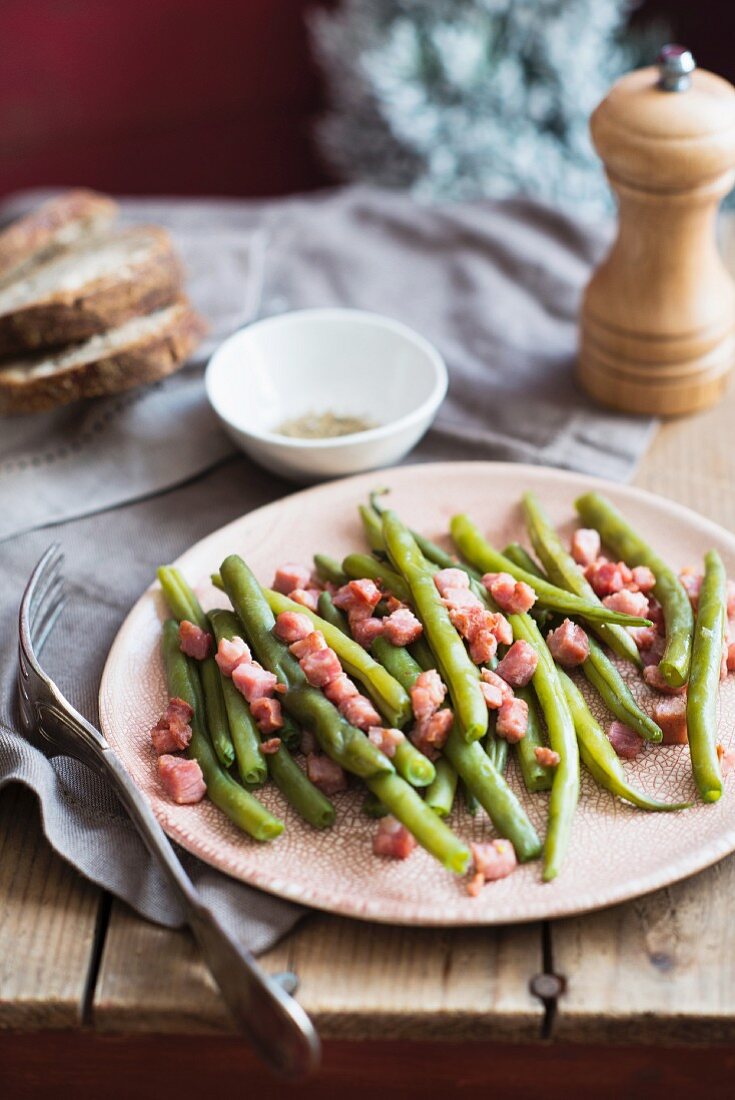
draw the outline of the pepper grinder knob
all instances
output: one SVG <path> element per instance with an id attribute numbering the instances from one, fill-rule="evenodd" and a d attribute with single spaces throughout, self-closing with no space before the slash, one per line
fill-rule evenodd
<path id="1" fill-rule="evenodd" d="M 735 87 L 721 78 L 697 67 L 688 48 L 671 44 L 662 50 L 657 65 L 625 74 L 594 111 L 590 123 L 592 137 L 618 201 L 618 229 L 616 241 L 586 287 L 581 313 L 578 373 L 583 387 L 601 403 L 629 412 L 673 415 L 707 407 L 721 396 L 735 361 L 735 284 L 720 258 L 714 234 L 719 203 L 735 182 Z"/>

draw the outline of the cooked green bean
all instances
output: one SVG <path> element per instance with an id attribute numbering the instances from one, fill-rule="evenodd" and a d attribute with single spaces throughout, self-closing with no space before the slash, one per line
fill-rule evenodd
<path id="1" fill-rule="evenodd" d="M 406 738 L 396 746 L 392 760 L 397 772 L 413 786 L 424 787 L 434 782 L 436 773 L 434 764 Z M 407 682 L 411 686 L 421 670 L 405 648 L 391 645 L 386 639 L 379 637 L 373 642 L 372 651 L 374 656 L 404 688 Z"/>
<path id="2" fill-rule="evenodd" d="M 347 617 L 334 604 L 331 593 L 324 591 L 319 594 L 317 609 L 319 616 L 348 636 L 351 637 Z"/>
<path id="3" fill-rule="evenodd" d="M 193 686 L 193 675 L 197 671 L 179 648 L 178 623 L 172 619 L 163 623 L 162 644 L 168 690 L 171 697 L 180 697 L 195 710 L 191 722 L 192 736 L 187 755 L 199 762 L 206 785 L 208 798 L 239 827 L 258 840 L 265 841 L 277 837 L 283 830 L 283 823 L 266 809 L 257 799 L 244 789 L 222 768 L 213 751 L 202 720 L 201 703 Z"/>
<path id="4" fill-rule="evenodd" d="M 532 793 L 550 789 L 553 781 L 553 769 L 539 763 L 535 755 L 536 748 L 543 747 L 545 742 L 541 721 L 539 716 L 535 697 L 530 687 L 515 687 L 514 694 L 525 701 L 528 707 L 528 724 L 525 736 L 515 745 L 525 788 Z"/>
<path id="5" fill-rule="evenodd" d="M 410 603 L 411 595 L 408 586 L 399 573 L 392 569 L 385 563 L 379 561 L 367 554 L 353 553 L 346 556 L 342 564 L 345 572 L 351 579 L 368 578 L 380 583 L 382 587 L 404 603 Z"/>
<path id="6" fill-rule="evenodd" d="M 305 615 L 312 621 L 315 630 L 321 631 L 329 647 L 334 650 L 346 672 L 363 684 L 378 709 L 391 727 L 402 728 L 412 717 L 410 698 L 401 685 L 361 646 L 350 637 L 309 609 L 270 589 L 263 589 L 264 596 L 273 614 L 277 615 L 287 610 Z"/>
<path id="7" fill-rule="evenodd" d="M 522 499 L 528 533 L 549 580 L 557 586 L 593 603 L 602 603 L 576 562 L 567 551 L 534 492 L 525 492 Z M 642 668 L 642 662 L 636 643 L 628 632 L 621 626 L 605 623 L 591 626 L 599 638 L 621 657 L 630 661 L 638 668 Z"/>
<path id="8" fill-rule="evenodd" d="M 219 672 L 213 657 L 208 657 L 197 663 L 206 707 L 206 720 L 210 738 L 218 758 L 226 768 L 231 766 L 235 758 L 235 752 L 228 721 Z M 206 616 L 195 594 L 179 570 L 171 565 L 157 569 L 157 575 L 167 602 L 177 621 L 188 620 L 203 630 L 209 632 L 210 626 Z M 263 768 L 263 780 L 266 773 Z"/>
<path id="9" fill-rule="evenodd" d="M 536 592 L 539 604 L 567 615 L 580 617 L 589 622 L 608 622 L 631 626 L 652 625 L 648 619 L 624 614 L 599 604 L 594 604 L 559 588 L 527 572 L 493 548 L 481 535 L 479 531 L 466 515 L 456 515 L 451 520 L 452 535 L 461 553 L 474 568 L 483 572 L 507 572 L 519 580 L 528 583 Z"/>
<path id="10" fill-rule="evenodd" d="M 425 802 L 440 818 L 446 818 L 451 812 L 455 797 L 458 779 L 456 771 L 445 757 L 440 757 L 435 764 L 436 774 L 433 782 L 426 791 Z"/>
<path id="11" fill-rule="evenodd" d="M 722 794 L 722 776 L 716 750 L 717 734 L 717 708 L 727 600 L 727 579 L 724 566 L 718 552 L 711 549 L 705 556 L 705 570 L 698 602 L 686 708 L 688 737 L 693 773 L 698 790 L 705 802 L 716 802 Z"/>
<path id="12" fill-rule="evenodd" d="M 422 555 L 410 533 L 393 511 L 387 510 L 383 515 L 383 532 L 390 559 L 408 584 L 414 606 L 424 627 L 424 631 L 438 662 L 440 673 L 449 690 L 456 719 L 466 740 L 471 741 L 481 739 L 488 730 L 488 710 L 480 688 L 480 674 L 468 655 L 463 641 L 453 625 Z"/>
<path id="13" fill-rule="evenodd" d="M 388 815 L 389 810 L 371 791 L 367 791 L 362 808 L 364 813 L 368 816 L 375 819 L 379 819 Z"/>
<path id="14" fill-rule="evenodd" d="M 666 803 L 652 798 L 638 791 L 630 785 L 620 760 L 607 736 L 590 711 L 578 687 L 566 673 L 560 671 L 561 680 L 574 723 L 581 756 L 585 765 L 599 785 L 643 810 L 654 811 L 670 811 L 686 808 L 690 803 Z"/>
<path id="15" fill-rule="evenodd" d="M 363 525 L 368 544 L 373 552 L 384 552 L 385 546 L 382 531 L 382 523 L 378 514 L 371 508 L 364 505 L 359 505 L 358 509 Z"/>
<path id="16" fill-rule="evenodd" d="M 465 806 L 470 815 L 474 817 L 479 813 L 481 806 L 479 801 L 465 783 L 461 783 L 461 791 Z"/>
<path id="17" fill-rule="evenodd" d="M 347 582 L 347 578 L 344 573 L 339 562 L 335 559 L 327 555 L 321 554 L 315 554 L 313 557 L 316 575 L 322 583 L 331 583 L 339 587 L 343 585 Z"/>
<path id="18" fill-rule="evenodd" d="M 500 774 L 504 776 L 507 766 L 509 751 L 509 747 L 508 742 L 504 738 L 492 735 L 485 739 L 485 750 Z"/>
<path id="19" fill-rule="evenodd" d="M 243 626 L 243 633 L 260 663 L 276 675 L 288 690 L 281 700 L 284 708 L 301 726 L 314 734 L 324 752 L 350 772 L 363 777 L 394 770 L 392 764 L 363 733 L 347 723 L 320 690 L 309 685 L 299 663 L 273 632 L 274 616 L 256 579 L 243 560 L 238 555 L 231 555 L 222 564 L 221 572 L 226 591 Z"/>
<path id="20" fill-rule="evenodd" d="M 539 565 L 522 545 L 516 542 L 511 542 L 503 549 L 502 554 L 511 561 L 518 566 L 535 577 L 545 579 L 544 574 Z"/>
<path id="21" fill-rule="evenodd" d="M 246 701 L 231 679 L 218 671 L 234 749 L 238 772 L 243 782 L 249 786 L 260 786 L 265 782 L 267 774 L 267 764 L 260 750 L 260 734 Z M 228 640 L 239 634 L 241 630 L 239 622 L 233 612 L 222 610 L 214 610 L 208 617 L 218 644 L 223 638 Z"/>
<path id="22" fill-rule="evenodd" d="M 368 788 L 411 833 L 417 841 L 449 870 L 461 875 L 467 870 L 471 856 L 468 848 L 431 809 L 411 786 L 396 774 L 374 776 L 366 780 Z"/>
<path id="23" fill-rule="evenodd" d="M 523 639 L 533 646 L 538 656 L 538 661 L 532 682 L 535 693 L 544 714 L 551 748 L 558 753 L 560 760 L 554 771 L 549 804 L 548 824 L 544 850 L 544 880 L 549 881 L 558 874 L 567 849 L 579 794 L 579 757 L 575 729 L 557 667 L 534 620 L 529 615 L 510 615 L 509 619 L 513 628 L 514 637 Z"/>
<path id="24" fill-rule="evenodd" d="M 633 529 L 618 510 L 607 499 L 595 492 L 589 492 L 574 503 L 583 523 L 598 530 L 603 541 L 616 556 L 631 566 L 645 565 L 655 574 L 656 582 L 653 592 L 662 606 L 666 628 L 666 648 L 659 667 L 667 683 L 672 687 L 681 687 L 687 682 L 689 675 L 694 625 L 694 618 L 689 597 L 680 580 L 661 558 Z"/>

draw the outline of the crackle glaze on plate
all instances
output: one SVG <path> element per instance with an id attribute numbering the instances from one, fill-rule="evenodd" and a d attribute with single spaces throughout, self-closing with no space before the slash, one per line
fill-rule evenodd
<path id="1" fill-rule="evenodd" d="M 111 650 L 101 684 L 100 706 L 102 729 L 149 800 L 165 831 L 185 848 L 226 873 L 259 888 L 310 906 L 358 918 L 395 923 L 435 925 L 491 924 L 558 917 L 620 902 L 673 882 L 702 869 L 735 850 L 735 772 L 727 777 L 721 801 L 672 814 L 646 814 L 599 790 L 583 769 L 582 792 L 567 860 L 557 880 L 541 883 L 539 862 L 527 864 L 507 879 L 485 887 L 478 898 L 469 898 L 464 885 L 419 848 L 403 863 L 373 857 L 370 843 L 376 824 L 361 812 L 363 792 L 355 790 L 336 796 L 337 823 L 333 829 L 319 832 L 302 823 L 272 786 L 259 794 L 265 804 L 285 819 L 285 832 L 274 842 L 263 846 L 241 833 L 209 802 L 183 807 L 169 802 L 159 789 L 149 732 L 167 701 L 159 645 L 165 603 L 155 583 L 131 610 Z M 546 468 L 494 463 L 447 463 L 400 468 L 343 480 L 300 493 L 246 515 L 195 544 L 177 562 L 207 608 L 227 603 L 207 579 L 229 552 L 241 553 L 264 583 L 270 583 L 276 565 L 287 560 L 307 560 L 318 550 L 339 557 L 364 544 L 356 507 L 377 484 L 392 488 L 391 501 L 412 526 L 444 542 L 451 514 L 467 510 L 498 547 L 525 536 L 518 501 L 523 489 L 534 489 L 565 535 L 574 527 L 574 497 L 589 487 L 603 488 L 642 533 L 677 568 L 697 562 L 711 545 L 719 550 L 731 575 L 735 575 L 735 537 L 689 510 L 637 490 Z M 637 761 L 624 765 L 639 787 L 661 799 L 680 800 L 694 797 L 687 747 L 647 745 Z M 493 837 L 492 825 L 482 812 L 473 819 L 461 804 L 450 819 L 454 829 L 469 841 Z M 732 742 L 735 711 L 735 677 L 730 677 L 721 691 L 719 740 L 728 748 Z M 518 773 L 511 766 L 508 778 L 543 836 L 548 794 L 526 795 Z M 654 697 L 631 669 L 630 685 L 644 702 Z"/>

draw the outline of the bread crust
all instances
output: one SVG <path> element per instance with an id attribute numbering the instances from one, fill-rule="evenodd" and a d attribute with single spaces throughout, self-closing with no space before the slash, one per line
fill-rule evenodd
<path id="1" fill-rule="evenodd" d="M 183 267 L 167 231 L 159 227 L 144 226 L 122 231 L 114 236 L 120 240 L 146 232 L 151 238 L 151 248 L 148 255 L 123 276 L 110 273 L 90 281 L 83 287 L 65 291 L 58 291 L 44 299 L 4 314 L 0 314 L 0 358 L 25 352 L 51 348 L 82 340 L 120 325 L 136 315 L 150 312 L 174 301 L 183 290 L 184 276 Z"/>
<path id="2" fill-rule="evenodd" d="M 65 230 L 78 223 L 81 231 L 88 223 L 96 233 L 111 225 L 118 216 L 119 208 L 113 199 L 90 190 L 81 188 L 68 191 L 44 203 L 0 232 L 0 283 L 15 277 L 30 263 L 40 258 L 49 256 L 64 245 L 59 240 Z"/>
<path id="3" fill-rule="evenodd" d="M 191 355 L 207 331 L 207 324 L 186 299 L 180 298 L 181 309 L 161 329 L 96 360 L 26 382 L 4 379 L 0 367 L 0 414 L 13 415 L 44 411 L 84 398 L 115 394 L 162 379 L 178 370 Z"/>

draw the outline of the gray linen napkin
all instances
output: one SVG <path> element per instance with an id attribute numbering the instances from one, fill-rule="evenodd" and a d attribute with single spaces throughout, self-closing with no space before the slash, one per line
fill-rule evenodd
<path id="1" fill-rule="evenodd" d="M 618 479 L 628 478 L 648 439 L 651 421 L 605 413 L 590 406 L 571 383 L 578 295 L 605 235 L 585 231 L 545 208 L 523 201 L 436 209 L 417 206 L 405 197 L 354 188 L 333 194 L 269 203 L 126 201 L 126 219 L 158 221 L 198 241 L 200 271 L 191 288 L 220 336 L 258 309 L 265 314 L 304 305 L 346 304 L 379 310 L 414 324 L 438 344 L 451 367 L 450 393 L 434 427 L 409 460 L 500 458 L 552 463 Z M 108 649 L 127 609 L 147 585 L 157 564 L 173 558 L 201 536 L 255 507 L 283 496 L 290 487 L 232 452 L 206 412 L 198 364 L 159 386 L 117 400 L 112 417 L 104 401 L 39 418 L 0 422 L 0 549 L 5 595 L 0 605 L 0 785 L 19 780 L 37 793 L 44 832 L 55 849 L 86 876 L 126 900 L 147 917 L 172 926 L 182 922 L 178 906 L 107 787 L 81 766 L 65 758 L 49 761 L 17 736 L 14 695 L 17 606 L 30 569 L 51 540 L 59 538 L 66 552 L 70 602 L 43 655 L 45 665 L 78 708 L 96 723 L 98 684 Z M 255 951 L 266 949 L 298 919 L 302 909 L 240 885 L 185 854 L 184 861 L 207 900 L 236 934 Z M 44 455 L 69 447 L 49 465 Z"/>

